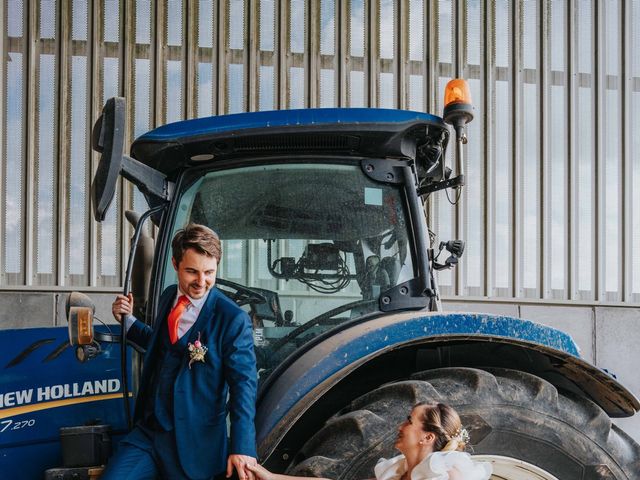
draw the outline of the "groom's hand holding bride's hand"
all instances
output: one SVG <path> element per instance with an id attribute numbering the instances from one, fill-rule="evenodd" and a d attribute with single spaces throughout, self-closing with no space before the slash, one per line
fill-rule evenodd
<path id="1" fill-rule="evenodd" d="M 226 477 L 227 478 L 231 477 L 233 470 L 236 470 L 239 480 L 254 480 L 254 476 L 249 467 L 256 464 L 257 462 L 255 458 L 248 456 L 236 454 L 233 454 L 228 457 Z"/>
<path id="2" fill-rule="evenodd" d="M 245 467 L 255 474 L 256 480 L 275 480 L 274 475 L 269 471 L 258 463 L 252 465 L 248 465 Z"/>

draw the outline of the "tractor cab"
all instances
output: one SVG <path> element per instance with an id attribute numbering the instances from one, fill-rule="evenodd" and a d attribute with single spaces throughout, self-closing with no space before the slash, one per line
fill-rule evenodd
<path id="1" fill-rule="evenodd" d="M 429 271 L 429 239 L 418 190 L 421 186 L 448 180 L 442 164 L 449 133 L 442 119 L 422 113 L 371 109 L 333 109 L 250 113 L 180 122 L 154 130 L 134 141 L 131 161 L 153 170 L 161 192 L 171 192 L 171 198 L 156 195 L 148 188 L 143 188 L 151 206 L 163 210 L 152 217 L 160 228 L 148 303 L 154 306 L 154 299 L 175 280 L 169 243 L 176 231 L 191 222 L 204 224 L 217 231 L 222 241 L 223 253 L 218 272 L 217 287 L 244 308 L 252 319 L 261 382 L 304 344 L 316 341 L 329 331 L 389 311 L 433 309 L 436 293 Z M 154 311 L 146 311 L 146 322 L 154 322 Z"/>

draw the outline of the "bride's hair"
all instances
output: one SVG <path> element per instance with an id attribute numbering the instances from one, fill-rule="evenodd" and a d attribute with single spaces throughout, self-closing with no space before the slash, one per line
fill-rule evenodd
<path id="1" fill-rule="evenodd" d="M 417 404 L 416 407 L 425 405 L 424 413 L 422 419 L 422 427 L 425 432 L 431 432 L 436 435 L 436 439 L 434 443 L 434 451 L 463 451 L 468 440 L 468 434 L 462 427 L 460 418 L 457 412 L 451 407 L 445 404 L 439 403 L 434 404 L 422 402 Z"/>

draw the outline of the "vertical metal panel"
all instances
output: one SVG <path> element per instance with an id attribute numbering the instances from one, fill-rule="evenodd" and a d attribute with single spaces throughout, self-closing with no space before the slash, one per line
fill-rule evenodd
<path id="1" fill-rule="evenodd" d="M 24 281 L 26 285 L 33 285 L 33 259 L 34 237 L 35 233 L 32 228 L 34 216 L 35 191 L 36 187 L 33 180 L 36 176 L 35 161 L 37 139 L 35 135 L 37 118 L 36 98 L 38 85 L 37 81 L 27 81 L 26 88 L 26 116 L 24 120 L 25 143 L 26 147 L 26 158 L 24 158 L 24 177 L 19 180 L 24 183 L 24 216 L 25 220 L 22 226 L 25 249 L 22 253 L 22 266 L 24 273 Z M 27 51 L 25 68 L 26 79 L 35 79 L 36 75 L 38 59 L 36 54 L 37 50 L 38 26 L 38 2 L 31 2 L 27 8 L 28 13 L 27 26 Z"/>
<path id="2" fill-rule="evenodd" d="M 516 1 L 512 6 L 511 15 L 512 29 L 510 37 L 512 63 L 515 67 L 511 72 L 512 82 L 510 86 L 512 97 L 512 102 L 510 106 L 513 124 L 510 134 L 512 141 L 512 155 L 511 160 L 512 166 L 511 185 L 514 204 L 512 209 L 511 222 L 512 228 L 511 233 L 512 255 L 512 274 L 511 295 L 518 297 L 523 295 L 522 275 L 524 260 L 522 249 L 523 220 L 522 171 L 523 163 L 520 159 L 522 144 L 522 119 L 523 111 L 521 90 L 523 86 L 523 76 L 521 71 L 522 63 L 522 14 L 523 4 Z M 517 123 L 514 119 L 520 119 Z"/>
<path id="3" fill-rule="evenodd" d="M 63 53 L 61 60 L 63 64 L 60 81 L 63 86 L 63 105 L 61 126 L 65 129 L 62 137 L 64 146 L 61 165 L 65 170 L 66 181 L 65 208 L 65 225 L 63 267 L 64 276 L 61 285 L 88 285 L 89 245 L 88 230 L 90 199 L 86 185 L 90 182 L 88 132 L 90 128 L 90 121 L 88 113 L 90 71 L 88 61 L 88 31 L 90 10 L 87 0 L 75 0 L 63 10 Z M 65 25 L 70 27 L 65 30 Z"/>
<path id="4" fill-rule="evenodd" d="M 27 227 L 33 231 L 32 272 L 31 282 L 35 285 L 49 285 L 55 283 L 54 267 L 56 260 L 55 238 L 57 233 L 53 227 L 57 222 L 57 213 L 55 208 L 57 197 L 57 127 L 57 107 L 59 103 L 56 95 L 58 79 L 56 64 L 58 55 L 57 2 L 41 0 L 38 6 L 39 40 L 34 50 L 36 70 L 35 75 L 37 84 L 35 102 L 36 120 L 35 124 L 34 165 L 35 181 L 33 194 L 34 194 L 33 224 Z"/>
<path id="5" fill-rule="evenodd" d="M 605 244 L 604 231 L 604 221 L 603 217 L 605 204 L 604 199 L 604 180 L 603 167 L 604 151 L 602 133 L 604 122 L 602 117 L 604 113 L 603 77 L 604 65 L 604 58 L 602 51 L 604 44 L 603 26 L 604 6 L 597 2 L 594 6 L 594 38 L 596 47 L 594 51 L 595 56 L 594 65 L 595 108 L 594 112 L 595 130 L 595 196 L 596 202 L 594 227 L 595 225 L 595 275 L 596 279 L 595 288 L 596 299 L 602 301 L 605 297 L 605 287 L 604 283 L 605 273 L 605 261 L 604 248 Z"/>
<path id="6" fill-rule="evenodd" d="M 516 177 L 516 188 L 518 208 L 513 222 L 517 224 L 516 235 L 517 248 L 516 252 L 518 276 L 516 282 L 518 296 L 534 298 L 539 296 L 541 230 L 540 225 L 541 212 L 540 185 L 540 160 L 541 156 L 539 131 L 541 114 L 540 109 L 540 76 L 539 15 L 538 0 L 527 0 L 522 3 L 518 13 L 520 31 L 514 39 L 514 44 L 518 44 L 520 67 L 516 73 L 518 93 L 515 118 L 521 118 L 515 131 L 517 142 L 517 155 L 514 159 L 518 173 Z"/>
<path id="7" fill-rule="evenodd" d="M 345 74 L 347 94 L 345 106 L 354 107 L 363 107 L 367 105 L 368 99 L 368 95 L 367 80 L 369 71 L 367 59 L 368 59 L 368 45 L 366 41 L 366 23 L 369 4 L 369 0 L 350 0 L 347 2 L 347 30 L 348 40 L 346 46 L 344 76 Z"/>
<path id="8" fill-rule="evenodd" d="M 624 104 L 629 106 L 630 111 L 625 120 L 626 125 L 627 153 L 627 170 L 631 173 L 625 175 L 627 182 L 627 195 L 625 199 L 625 204 L 628 210 L 627 215 L 630 221 L 626 220 L 625 224 L 630 230 L 627 236 L 627 251 L 630 259 L 626 262 L 627 272 L 625 279 L 626 292 L 625 301 L 636 303 L 640 302 L 640 136 L 637 132 L 640 132 L 640 56 L 636 53 L 640 52 L 640 0 L 632 0 L 630 4 L 631 14 L 624 14 L 627 20 L 625 58 L 625 65 L 630 66 L 625 79 L 627 92 Z"/>
<path id="9" fill-rule="evenodd" d="M 282 63 L 286 73 L 281 76 L 281 97 L 286 98 L 283 108 L 303 108 L 308 105 L 309 91 L 309 38 L 309 27 L 310 23 L 308 5 L 307 0 L 290 0 L 289 8 L 282 11 L 283 25 L 282 31 L 286 37 L 283 43 L 284 51 L 284 59 Z"/>
<path id="10" fill-rule="evenodd" d="M 408 97 L 407 94 L 408 76 L 406 72 L 406 68 L 408 64 L 408 54 L 410 46 L 408 42 L 409 20 L 409 4 L 408 0 L 398 1 L 395 25 L 396 35 L 396 84 L 397 108 L 402 109 L 408 109 L 406 101 Z M 420 41 L 422 36 L 417 39 Z"/>
<path id="11" fill-rule="evenodd" d="M 315 2 L 305 2 L 306 17 L 305 22 L 307 26 L 307 40 L 305 49 L 307 50 L 307 66 L 306 71 L 307 79 L 307 83 L 306 87 L 308 91 L 307 104 L 309 108 L 317 108 L 319 104 L 320 80 L 320 71 L 319 56 L 321 41 L 321 16 L 322 0 Z M 335 45 L 335 34 L 329 36 L 328 41 Z M 335 83 L 331 90 L 332 94 L 335 99 Z"/>
<path id="12" fill-rule="evenodd" d="M 493 215 L 493 222 L 489 222 L 490 233 L 488 237 L 492 248 L 491 255 L 493 262 L 488 267 L 491 273 L 489 296 L 511 296 L 513 292 L 513 273 L 514 253 L 512 213 L 515 205 L 512 187 L 513 183 L 513 164 L 511 160 L 514 149 L 512 130 L 513 106 L 513 63 L 513 16 L 512 12 L 513 4 L 504 0 L 495 1 L 493 15 L 494 43 L 492 47 L 491 84 L 488 89 L 491 97 L 491 111 L 492 123 L 488 126 L 492 143 L 489 150 L 492 174 L 490 181 L 492 188 L 490 193 L 490 210 Z"/>
<path id="13" fill-rule="evenodd" d="M 217 97 L 216 93 L 218 81 L 217 61 L 218 41 L 218 11 L 213 3 L 207 0 L 199 0 L 196 23 L 197 33 L 194 46 L 195 56 L 193 60 L 194 64 L 196 86 L 195 91 L 196 117 L 206 117 L 217 113 Z"/>
<path id="14" fill-rule="evenodd" d="M 603 47 L 599 52 L 601 56 L 600 65 L 602 69 L 599 74 L 601 115 L 602 127 L 599 131 L 600 146 L 598 163 L 599 167 L 599 233 L 601 237 L 599 252 L 601 266 L 599 295 L 601 300 L 614 301 L 621 301 L 621 263 L 622 255 L 621 214 L 622 210 L 621 193 L 622 172 L 621 167 L 621 108 L 620 35 L 621 8 L 618 0 L 608 0 L 599 4 L 602 8 L 599 21 L 601 42 Z"/>
<path id="15" fill-rule="evenodd" d="M 483 60 L 484 70 L 481 80 L 484 84 L 484 100 L 481 105 L 483 111 L 482 116 L 485 127 L 483 157 L 484 183 L 483 207 L 485 212 L 484 223 L 484 247 L 483 256 L 484 260 L 483 273 L 484 288 L 481 295 L 488 296 L 493 292 L 495 276 L 494 272 L 495 258 L 495 236 L 493 232 L 493 226 L 495 222 L 495 211 L 493 207 L 493 179 L 495 175 L 495 171 L 492 152 L 494 151 L 495 137 L 491 132 L 495 121 L 495 109 L 493 108 L 495 95 L 495 71 L 494 64 L 495 40 L 494 29 L 496 24 L 495 19 L 495 7 L 486 5 L 483 18 L 484 56 Z"/>
<path id="16" fill-rule="evenodd" d="M 540 201 L 540 245 L 538 263 L 539 274 L 538 279 L 538 285 L 540 289 L 540 296 L 547 299 L 550 295 L 549 287 L 551 268 L 551 210 L 558 211 L 549 203 L 551 177 L 550 172 L 550 147 L 548 139 L 551 114 L 551 105 L 548 100 L 552 95 L 550 91 L 551 79 L 551 58 L 554 53 L 549 51 L 550 38 L 552 29 L 550 23 L 554 17 L 551 11 L 554 6 L 552 0 L 550 5 L 546 6 L 546 1 L 542 0 L 537 4 L 538 16 L 540 21 L 538 29 L 539 55 L 540 60 L 539 67 L 539 107 L 540 113 L 538 129 L 538 141 L 540 145 L 540 159 L 539 163 L 540 171 L 539 189 Z"/>
<path id="17" fill-rule="evenodd" d="M 164 81 L 161 88 L 165 115 L 161 123 L 169 123 L 181 120 L 186 117 L 186 101 L 185 97 L 186 73 L 185 65 L 186 61 L 185 31 L 184 26 L 186 6 L 186 0 L 165 0 L 162 10 L 162 29 L 159 33 L 160 45 L 160 62 L 162 66 Z"/>
<path id="18" fill-rule="evenodd" d="M 132 107 L 133 111 L 134 125 L 133 136 L 136 137 L 144 133 L 146 128 L 150 129 L 154 124 L 155 112 L 153 99 L 155 92 L 154 83 L 155 59 L 155 45 L 152 39 L 155 37 L 155 2 L 148 0 L 135 0 L 134 22 L 133 26 L 134 32 L 130 40 L 134 44 L 133 65 L 133 78 L 134 82 Z"/>
<path id="19" fill-rule="evenodd" d="M 379 63 L 380 53 L 380 0 L 368 0 L 367 7 L 364 11 L 364 40 L 366 53 L 364 57 L 364 61 L 367 66 L 367 72 L 365 76 L 365 85 L 364 106 L 371 107 L 375 107 L 379 105 L 379 90 L 380 86 L 379 81 L 380 67 Z"/>
<path id="20" fill-rule="evenodd" d="M 225 16 L 226 6 L 226 2 L 216 2 L 214 8 L 215 14 L 215 25 L 217 28 L 217 33 L 215 34 L 215 44 L 214 42 L 216 64 L 215 87 L 214 94 L 217 98 L 216 103 L 216 114 L 222 114 L 226 109 L 226 85 L 225 64 L 226 58 L 225 53 L 225 49 L 228 27 Z"/>
<path id="21" fill-rule="evenodd" d="M 417 111 L 427 111 L 426 101 L 427 67 L 426 57 L 428 37 L 428 25 L 426 21 L 426 4 L 421 0 L 407 0 L 407 6 L 404 11 L 403 24 L 399 29 L 399 39 L 408 46 L 402 50 L 404 62 L 404 67 L 401 78 L 404 74 L 404 98 L 401 97 L 401 108 L 406 108 Z"/>
<path id="22" fill-rule="evenodd" d="M 633 13 L 632 3 L 623 2 L 620 6 L 620 19 L 619 23 L 620 35 L 620 67 L 621 125 L 620 131 L 621 139 L 621 174 L 620 187 L 621 193 L 620 197 L 621 203 L 621 248 L 620 277 L 621 281 L 619 292 L 621 301 L 630 301 L 632 284 L 630 266 L 633 265 L 633 260 L 631 243 L 633 223 L 631 213 L 633 206 L 631 202 L 632 197 L 631 188 L 633 176 L 632 160 L 629 156 L 630 150 L 630 143 L 628 126 L 632 123 L 629 109 L 631 97 L 630 92 L 630 72 L 633 66 L 631 57 L 625 41 L 625 35 L 630 39 L 631 28 L 630 23 Z"/>
<path id="23" fill-rule="evenodd" d="M 573 246 L 573 273 L 575 280 L 572 287 L 571 298 L 578 300 L 595 300 L 596 280 L 596 267 L 595 254 L 596 250 L 595 205 L 595 153 L 596 149 L 595 88 L 595 64 L 594 55 L 596 43 L 594 13 L 593 3 L 589 0 L 577 0 L 575 7 L 576 34 L 575 39 L 576 47 L 575 52 L 576 76 L 573 84 L 575 100 L 575 108 L 573 112 L 577 121 L 574 140 L 576 148 L 574 195 L 575 209 L 574 207 L 575 242 Z"/>
<path id="24" fill-rule="evenodd" d="M 310 105 L 321 107 L 334 107 L 338 105 L 341 93 L 340 70 L 340 50 L 339 33 L 344 31 L 340 26 L 341 17 L 340 13 L 341 3 L 334 0 L 322 0 L 318 2 L 311 2 L 310 18 L 311 22 L 311 50 L 309 54 L 311 58 L 310 77 L 312 78 L 310 89 Z"/>
<path id="25" fill-rule="evenodd" d="M 458 238 L 464 238 L 467 243 L 464 256 L 465 260 L 463 267 L 458 273 L 461 283 L 465 287 L 458 293 L 473 296 L 482 296 L 484 292 L 485 250 L 485 236 L 486 220 L 484 204 L 485 189 L 484 155 L 485 151 L 484 96 L 482 86 L 484 74 L 484 60 L 487 55 L 484 45 L 483 19 L 486 15 L 483 4 L 475 0 L 465 0 L 460 9 L 463 14 L 461 31 L 466 34 L 462 43 L 464 47 L 461 62 L 463 66 L 462 76 L 468 80 L 475 109 L 475 118 L 467 127 L 469 142 L 465 148 L 465 186 L 462 199 L 464 203 L 458 218 L 463 222 Z"/>
<path id="26" fill-rule="evenodd" d="M 544 201 L 543 234 L 544 243 L 542 257 L 543 279 L 543 296 L 547 298 L 564 299 L 568 298 L 568 225 L 568 205 L 569 171 L 568 167 L 570 130 L 568 122 L 568 59 L 571 54 L 567 42 L 568 21 L 567 0 L 553 0 L 549 9 L 544 8 L 542 12 L 548 15 L 545 22 L 546 30 L 543 38 L 546 42 L 543 51 L 546 55 L 542 93 L 544 100 L 542 104 L 544 117 L 542 141 L 544 148 L 544 156 L 543 197 Z"/>
<path id="27" fill-rule="evenodd" d="M 257 79 L 257 90 L 250 95 L 257 95 L 257 110 L 275 110 L 279 102 L 279 96 L 277 86 L 279 78 L 279 64 L 278 60 L 279 52 L 279 29 L 276 21 L 277 15 L 277 5 L 275 0 L 260 0 L 257 4 L 258 9 L 257 24 L 257 47 L 255 52 L 256 60 L 256 70 L 250 74 Z"/>
<path id="28" fill-rule="evenodd" d="M 49 285 L 64 285 L 65 260 L 64 255 L 65 246 L 63 240 L 66 235 L 66 213 L 68 209 L 66 204 L 67 180 L 66 173 L 67 165 L 68 133 L 67 135 L 68 124 L 66 107 L 69 103 L 67 84 L 69 84 L 67 73 L 66 61 L 68 57 L 66 50 L 70 44 L 68 33 L 71 27 L 70 10 L 71 5 L 67 3 L 59 3 L 57 15 L 57 28 L 59 42 L 56 54 L 58 66 L 57 73 L 56 105 L 57 111 L 56 150 L 54 154 L 57 178 L 55 199 L 53 207 L 55 211 L 56 219 L 54 229 L 55 253 L 54 251 L 55 260 L 51 279 Z"/>
<path id="29" fill-rule="evenodd" d="M 426 33 L 425 60 L 427 71 L 427 78 L 425 87 L 426 93 L 426 107 L 428 112 L 436 112 L 438 100 L 438 85 L 436 72 L 438 68 L 438 56 L 437 52 L 438 46 L 438 29 L 432 26 L 436 24 L 438 16 L 438 8 L 437 3 L 430 1 L 424 1 L 425 18 L 424 18 Z M 430 202 L 430 208 L 433 209 L 433 202 Z M 430 218 L 434 218 L 432 214 Z"/>
<path id="30" fill-rule="evenodd" d="M 375 105 L 382 108 L 397 108 L 398 102 L 397 88 L 399 84 L 397 80 L 398 64 L 398 43 L 397 34 L 399 30 L 397 26 L 398 16 L 397 2 L 390 0 L 378 0 L 375 4 L 377 8 L 375 27 L 372 33 L 376 47 L 375 51 L 376 65 L 376 87 L 377 101 Z"/>
<path id="31" fill-rule="evenodd" d="M 4 245 L 6 242 L 4 231 L 5 232 L 6 203 L 5 198 L 5 181 L 1 180 L 7 178 L 6 167 L 6 148 L 7 140 L 6 129 L 7 121 L 6 123 L 7 85 L 7 59 L 10 58 L 6 48 L 8 43 L 7 26 L 7 15 L 5 1 L 0 1 L 0 28 L 2 28 L 2 35 L 0 35 L 0 56 L 1 54 L 0 66 L 0 157 L 3 161 L 0 164 L 0 285 L 5 284 L 5 258 Z"/>
<path id="32" fill-rule="evenodd" d="M 350 56 L 350 31 L 349 27 L 350 23 L 350 10 L 346 1 L 341 1 L 336 8 L 338 31 L 336 35 L 338 39 L 338 45 L 339 65 L 341 68 L 339 69 L 337 91 L 337 105 L 341 107 L 347 106 L 349 101 L 348 78 L 348 63 Z"/>
<path id="33" fill-rule="evenodd" d="M 1 232 L 2 247 L 0 253 L 1 285 L 23 285 L 25 280 L 24 264 L 25 248 L 24 229 L 25 207 L 24 197 L 26 172 L 26 140 L 27 96 L 28 32 L 27 23 L 29 16 L 27 12 L 28 5 L 22 1 L 5 2 L 3 25 L 4 48 L 2 52 L 3 71 L 3 90 L 4 107 L 2 111 L 3 121 L 2 142 L 2 187 L 0 200 L 2 225 Z"/>
<path id="34" fill-rule="evenodd" d="M 569 138 L 568 145 L 568 173 L 567 177 L 568 199 L 568 208 L 567 212 L 568 228 L 567 259 L 568 268 L 567 277 L 567 293 L 566 298 L 571 299 L 575 297 L 577 278 L 577 270 L 576 265 L 577 261 L 577 213 L 578 209 L 577 194 L 577 186 L 578 144 L 576 139 L 578 128 L 578 119 L 576 115 L 577 105 L 577 70 L 577 54 L 578 50 L 577 33 L 577 8 L 575 2 L 567 1 L 567 38 L 569 54 L 567 60 L 567 70 L 568 80 L 567 84 L 568 96 L 568 123 L 567 133 Z"/>
<path id="35" fill-rule="evenodd" d="M 275 9 L 275 47 L 276 53 L 274 70 L 275 100 L 275 109 L 293 108 L 289 106 L 291 84 L 290 79 L 291 56 L 292 52 L 291 47 L 291 23 L 292 19 L 290 17 L 292 5 L 292 0 L 284 2 L 278 2 Z M 304 17 L 299 20 L 299 26 L 302 30 L 302 35 L 304 38 L 305 22 Z M 303 95 L 306 89 L 304 85 L 304 72 L 303 70 L 301 83 Z M 305 47 L 301 44 L 302 56 Z M 298 70 L 294 70 L 293 76 L 295 81 L 295 72 Z"/>
<path id="36" fill-rule="evenodd" d="M 70 163 L 69 149 L 70 145 L 70 121 L 69 114 L 70 108 L 69 81 L 69 54 L 68 50 L 71 45 L 72 28 L 73 24 L 72 17 L 72 2 L 58 4 L 58 23 L 57 27 L 59 42 L 57 57 L 58 67 L 58 88 L 56 102 L 58 109 L 58 117 L 56 134 L 57 140 L 56 162 L 58 180 L 56 191 L 56 197 L 54 206 L 57 218 L 55 235 L 56 243 L 54 278 L 51 285 L 65 285 L 65 271 L 67 248 L 64 240 L 67 236 L 67 213 L 69 209 L 67 204 L 68 180 L 68 174 L 67 170 Z M 83 32 L 76 26 L 76 35 L 80 36 Z M 84 242 L 80 241 L 80 248 L 84 247 Z M 86 2 L 84 16 L 86 20 Z M 86 37 L 86 23 L 84 33 Z"/>
<path id="37" fill-rule="evenodd" d="M 225 4 L 226 8 L 223 13 L 225 25 L 224 34 L 224 51 L 220 53 L 224 55 L 225 60 L 224 69 L 224 83 L 221 87 L 225 89 L 225 113 L 233 113 L 245 111 L 247 107 L 247 96 L 248 47 L 249 43 L 247 32 L 248 23 L 247 18 L 247 0 L 227 0 Z"/>
<path id="38" fill-rule="evenodd" d="M 258 110 L 260 82 L 259 62 L 260 60 L 258 52 L 260 48 L 260 38 L 259 34 L 260 28 L 260 0 L 246 0 L 246 17 L 245 21 L 246 51 L 245 62 L 246 66 L 242 70 L 246 91 L 247 111 L 254 111 Z"/>

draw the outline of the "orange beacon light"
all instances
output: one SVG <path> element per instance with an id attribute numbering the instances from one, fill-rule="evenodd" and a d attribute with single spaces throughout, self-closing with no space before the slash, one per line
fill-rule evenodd
<path id="1" fill-rule="evenodd" d="M 467 143 L 467 138 L 464 129 L 465 125 L 473 120 L 473 109 L 469 87 L 466 81 L 462 79 L 453 79 L 446 84 L 444 101 L 443 118 L 445 122 L 452 125 L 456 133 L 456 160 L 457 186 L 458 192 L 464 184 L 463 157 L 463 150 L 462 145 Z"/>
<path id="2" fill-rule="evenodd" d="M 471 96 L 468 84 L 464 79 L 453 79 L 448 82 L 445 89 L 443 119 L 454 127 L 458 135 L 462 133 L 457 131 L 473 120 L 473 107 L 471 103 Z"/>

